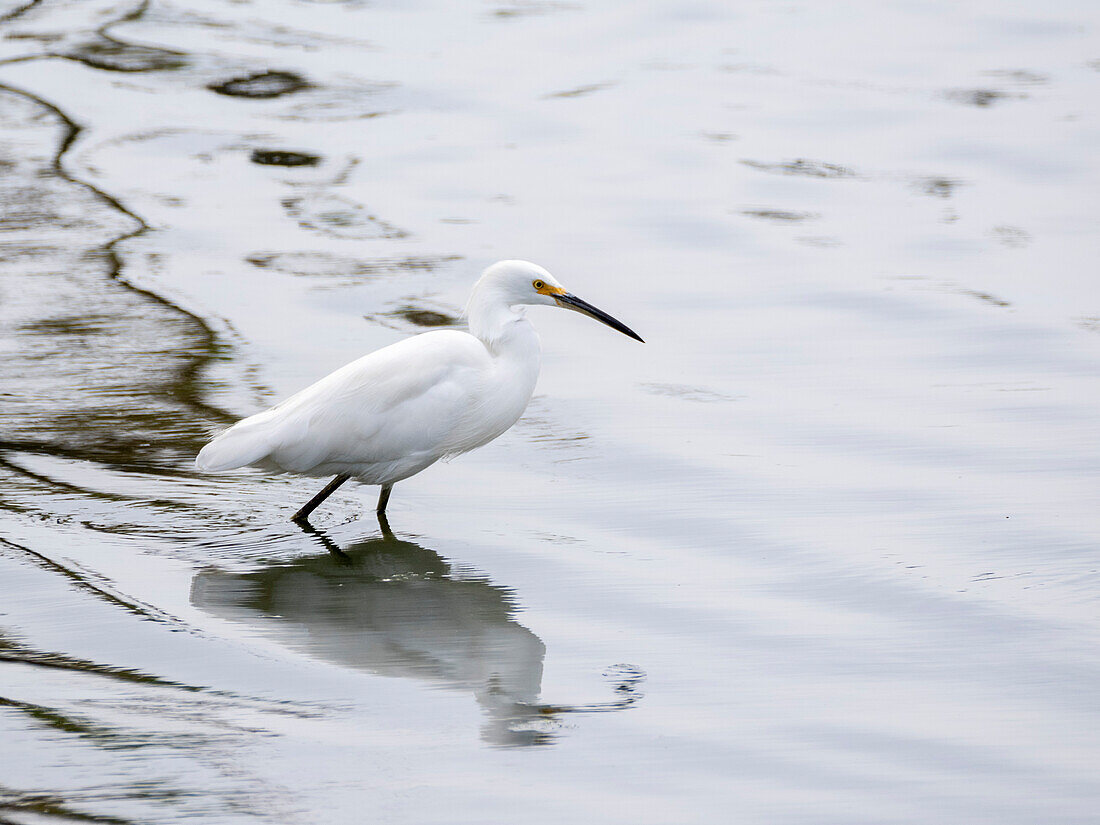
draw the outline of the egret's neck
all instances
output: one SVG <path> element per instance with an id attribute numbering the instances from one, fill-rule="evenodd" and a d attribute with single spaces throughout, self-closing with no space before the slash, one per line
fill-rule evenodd
<path id="1" fill-rule="evenodd" d="M 496 353 L 519 331 L 517 325 L 530 329 L 527 323 L 522 308 L 510 306 L 507 300 L 493 285 L 479 281 L 472 293 L 466 308 L 469 332 L 482 341 L 491 352 Z"/>

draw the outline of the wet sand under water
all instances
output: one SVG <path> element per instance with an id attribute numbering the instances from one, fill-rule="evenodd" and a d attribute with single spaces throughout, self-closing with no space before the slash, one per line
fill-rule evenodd
<path id="1" fill-rule="evenodd" d="M 844 4 L 830 8 L 766 3 L 367 5 L 351 2 L 37 2 L 0 6 L 0 820 L 7 822 L 406 822 L 1086 823 L 1100 806 L 1097 589 L 1100 473 L 1097 113 L 1099 16 L 1089 4 Z M 361 354 L 420 330 L 455 325 L 476 272 L 499 257 L 528 257 L 643 334 L 644 347 L 572 314 L 532 311 L 544 345 L 543 377 L 526 418 L 493 445 L 396 486 L 387 532 L 370 515 L 375 490 L 346 485 L 303 531 L 285 521 L 319 483 L 247 472 L 203 477 L 190 462 L 210 434 Z"/>

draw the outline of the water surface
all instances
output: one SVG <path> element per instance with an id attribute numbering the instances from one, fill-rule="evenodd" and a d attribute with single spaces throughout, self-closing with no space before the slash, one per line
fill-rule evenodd
<path id="1" fill-rule="evenodd" d="M 13 822 L 508 822 L 1088 823 L 1100 804 L 1098 732 L 1099 344 L 1096 13 L 1091 4 L 682 2 L 632 3 L 81 2 L 41 1 L 0 7 L 0 816 Z M 247 472 L 203 477 L 190 462 L 210 434 L 369 350 L 423 330 L 456 325 L 475 274 L 500 257 L 528 257 L 647 338 L 644 347 L 574 314 L 531 311 L 545 348 L 539 390 L 522 422 L 492 445 L 396 486 L 387 527 L 370 515 L 375 491 L 347 484 L 319 510 L 308 533 L 285 520 L 320 484 Z"/>

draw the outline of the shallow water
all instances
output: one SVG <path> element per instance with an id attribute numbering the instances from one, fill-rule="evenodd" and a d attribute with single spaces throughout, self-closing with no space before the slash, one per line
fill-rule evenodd
<path id="1" fill-rule="evenodd" d="M 1094 3 L 664 3 L 37 2 L 0 6 L 0 569 L 0 818 L 13 822 L 482 822 L 1015 823 L 1092 821 L 1100 804 L 1097 589 L 1100 473 L 1097 110 L 1100 68 Z M 494 444 L 396 486 L 386 533 L 370 514 L 375 490 L 347 485 L 319 510 L 311 533 L 285 520 L 320 484 L 258 474 L 196 475 L 190 461 L 209 434 L 371 349 L 424 329 L 455 324 L 476 272 L 499 257 L 528 257 L 643 334 L 644 347 L 573 314 L 531 311 L 544 343 L 543 377 L 525 419 Z"/>

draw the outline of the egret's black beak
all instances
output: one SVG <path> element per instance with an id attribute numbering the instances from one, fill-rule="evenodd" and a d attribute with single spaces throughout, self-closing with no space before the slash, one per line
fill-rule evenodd
<path id="1" fill-rule="evenodd" d="M 595 319 L 624 334 L 640 342 L 644 342 L 642 338 L 625 325 L 611 316 L 570 293 L 562 293 L 553 295 L 559 306 L 579 312 Z"/>

